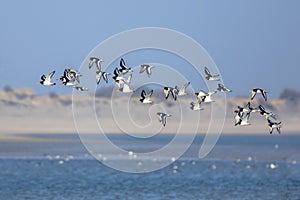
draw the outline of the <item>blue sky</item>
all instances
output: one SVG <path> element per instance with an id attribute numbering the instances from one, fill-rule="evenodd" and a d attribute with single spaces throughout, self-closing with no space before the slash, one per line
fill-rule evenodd
<path id="1" fill-rule="evenodd" d="M 299 89 L 300 60 L 300 16 L 299 11 L 300 1 L 294 0 L 247 0 L 242 1 L 238 0 L 170 1 L 153 0 L 149 1 L 132 0 L 124 1 L 90 1 L 53 0 L 49 1 L 27 0 L 28 1 L 4 0 L 0 4 L 0 88 L 9 85 L 15 88 L 34 88 L 38 94 L 47 94 L 51 91 L 55 91 L 60 94 L 71 92 L 69 88 L 60 87 L 47 88 L 36 85 L 41 75 L 56 69 L 58 73 L 68 67 L 78 68 L 90 51 L 102 41 L 114 34 L 133 28 L 154 26 L 173 29 L 181 32 L 193 38 L 205 48 L 217 65 L 227 86 L 235 91 L 232 95 L 236 96 L 249 94 L 249 89 L 256 87 L 262 87 L 269 91 L 271 97 L 277 97 L 285 87 Z"/>

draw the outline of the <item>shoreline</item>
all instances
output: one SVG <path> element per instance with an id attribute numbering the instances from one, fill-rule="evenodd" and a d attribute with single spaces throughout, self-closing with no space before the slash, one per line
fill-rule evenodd
<path id="1" fill-rule="evenodd" d="M 244 160 L 246 161 L 250 159 L 254 161 L 282 161 L 289 162 L 293 160 L 300 161 L 300 135 L 277 135 L 273 137 L 266 135 L 221 135 L 217 143 L 209 154 L 204 158 L 199 160 Z M 43 134 L 28 134 L 26 140 L 12 141 L 0 141 L 0 158 L 53 158 L 64 159 L 68 157 L 81 159 L 88 158 L 95 159 L 86 148 L 77 135 L 69 134 L 65 134 L 47 135 L 47 137 Z M 164 147 L 174 137 L 165 134 L 153 139 L 149 139 L 145 142 L 139 139 L 130 139 L 130 137 L 118 134 L 108 136 L 110 141 L 126 151 L 132 151 L 138 153 L 147 152 Z M 199 161 L 198 153 L 203 141 L 204 136 L 198 135 L 188 149 L 180 158 L 193 158 Z M 105 155 L 108 159 L 129 159 L 128 154 L 120 155 L 100 150 L 102 159 Z M 91 142 L 101 145 L 105 145 L 100 141 L 92 141 L 93 135 L 91 135 Z M 145 157 L 138 157 L 135 159 L 152 159 Z M 184 139 L 183 144 L 179 143 L 176 148 L 181 148 L 181 145 L 184 145 Z M 163 159 L 163 156 L 159 156 L 157 159 Z M 105 149 L 106 146 L 101 147 Z"/>
<path id="2" fill-rule="evenodd" d="M 149 135 L 144 134 L 140 134 L 141 137 L 137 137 L 136 134 L 132 135 L 123 133 L 107 133 L 103 134 L 97 133 L 84 133 L 79 135 L 77 132 L 64 132 L 66 133 L 57 132 L 47 133 L 36 132 L 32 133 L 14 133 L 0 134 L 0 142 L 65 142 L 72 142 L 75 138 L 80 140 L 80 135 L 89 136 L 103 135 L 109 137 L 123 137 L 136 139 L 146 139 L 144 140 L 150 139 L 154 137 L 172 137 L 178 134 L 172 133 L 159 133 L 155 135 L 148 137 L 144 137 Z M 274 131 L 272 135 L 267 132 L 261 132 L 231 133 L 224 133 L 216 134 L 220 137 L 278 137 L 300 137 L 300 133 L 295 131 L 291 132 L 283 132 L 280 134 Z M 180 134 L 179 132 L 178 136 L 181 137 L 191 136 L 200 137 L 205 137 L 207 133 L 198 133 L 194 134 L 190 133 L 186 133 Z"/>

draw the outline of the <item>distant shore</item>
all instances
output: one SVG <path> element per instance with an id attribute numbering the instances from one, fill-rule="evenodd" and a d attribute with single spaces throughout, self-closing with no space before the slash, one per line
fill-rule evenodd
<path id="1" fill-rule="evenodd" d="M 204 105 L 205 110 L 198 112 L 189 109 L 189 103 L 193 100 L 191 95 L 186 98 L 180 99 L 181 111 L 177 105 L 178 102 L 154 99 L 158 106 L 137 104 L 134 99 L 129 101 L 125 98 L 121 97 L 114 99 L 115 114 L 111 112 L 111 100 L 106 97 L 95 98 L 95 103 L 93 97 L 83 96 L 76 99 L 76 109 L 74 114 L 72 109 L 74 108 L 71 95 L 57 96 L 42 96 L 36 97 L 34 91 L 27 89 L 19 89 L 21 90 L 8 91 L 0 90 L 0 119 L 1 123 L 0 132 L 0 141 L 18 141 L 27 140 L 26 137 L 15 137 L 15 134 L 77 134 L 77 130 L 82 134 L 93 134 L 102 131 L 107 134 L 121 133 L 125 132 L 129 134 L 142 135 L 151 133 L 172 134 L 176 133 L 179 128 L 181 134 L 195 132 L 200 135 L 206 134 L 208 130 L 218 133 L 221 129 L 221 134 L 229 134 L 243 135 L 245 134 L 268 135 L 269 133 L 266 121 L 263 117 L 256 113 L 252 114 L 250 118 L 251 125 L 244 127 L 234 126 L 234 115 L 233 110 L 239 105 L 245 104 L 250 99 L 245 97 L 228 98 L 226 102 L 226 113 L 215 113 L 211 119 L 211 105 Z M 299 114 L 300 108 L 300 103 L 296 102 L 293 103 L 283 99 L 272 99 L 267 102 L 266 108 L 277 114 L 279 120 L 283 122 L 282 134 L 289 134 L 295 135 L 300 134 L 300 118 Z M 157 110 L 163 108 L 174 115 L 168 120 L 166 128 L 162 128 L 155 114 Z M 222 105 L 217 101 L 212 104 L 218 110 L 222 110 Z M 254 100 L 252 105 L 257 105 L 262 102 Z M 128 110 L 130 110 L 130 117 L 128 117 Z M 272 134 L 278 134 L 276 131 Z M 75 117 L 74 122 L 73 113 Z"/>

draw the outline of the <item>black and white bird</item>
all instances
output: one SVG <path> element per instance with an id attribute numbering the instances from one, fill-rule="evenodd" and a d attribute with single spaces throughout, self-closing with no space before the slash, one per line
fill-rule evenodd
<path id="1" fill-rule="evenodd" d="M 251 125 L 249 122 L 250 113 L 243 113 L 242 119 L 240 123 L 241 126 L 246 126 Z"/>
<path id="2" fill-rule="evenodd" d="M 111 78 L 115 81 L 119 81 L 124 79 L 124 74 L 122 74 L 118 68 L 115 68 L 113 77 Z"/>
<path id="3" fill-rule="evenodd" d="M 235 120 L 235 126 L 238 125 L 247 126 L 245 125 L 250 125 L 249 120 L 251 112 L 252 113 L 258 112 L 261 110 L 258 108 L 253 108 L 250 103 L 249 101 L 245 106 L 241 107 L 242 106 L 238 106 L 237 110 L 233 111 L 236 113 Z"/>
<path id="4" fill-rule="evenodd" d="M 64 81 L 62 81 L 62 84 L 69 87 L 73 87 L 79 85 L 73 80 L 64 79 Z"/>
<path id="5" fill-rule="evenodd" d="M 196 111 L 203 110 L 205 109 L 201 107 L 201 103 L 203 102 L 199 101 L 196 101 L 198 102 L 191 102 L 190 105 L 190 109 Z"/>
<path id="6" fill-rule="evenodd" d="M 235 112 L 235 118 L 234 116 L 235 122 L 235 126 L 240 125 L 242 118 L 243 112 L 241 112 L 238 110 L 233 111 Z"/>
<path id="7" fill-rule="evenodd" d="M 110 75 L 110 73 L 102 71 L 97 71 L 95 72 L 96 76 L 96 83 L 99 84 L 101 79 L 102 77 L 103 79 L 107 84 L 108 82 L 108 75 Z"/>
<path id="8" fill-rule="evenodd" d="M 208 93 L 204 92 L 206 91 L 201 90 L 197 93 L 194 93 L 197 97 L 199 99 L 202 97 L 208 96 Z"/>
<path id="9" fill-rule="evenodd" d="M 139 73 L 142 73 L 146 71 L 146 73 L 148 76 L 149 78 L 152 73 L 151 69 L 155 67 L 154 66 L 147 64 L 142 64 L 141 66 L 140 64 L 140 69 Z"/>
<path id="10" fill-rule="evenodd" d="M 249 91 L 251 91 L 251 100 L 253 100 L 256 95 L 257 94 L 261 94 L 265 101 L 267 101 L 267 93 L 269 93 L 264 90 L 259 88 L 256 88 Z"/>
<path id="11" fill-rule="evenodd" d="M 120 65 L 121 69 L 119 71 L 124 75 L 128 73 L 129 72 L 133 72 L 133 70 L 131 68 L 127 67 L 123 58 L 121 58 L 120 63 Z"/>
<path id="12" fill-rule="evenodd" d="M 260 112 L 260 109 L 259 108 L 255 108 L 251 107 L 251 103 L 249 102 L 243 107 L 238 106 L 239 113 L 240 112 L 248 113 L 255 112 Z"/>
<path id="13" fill-rule="evenodd" d="M 126 79 L 128 80 L 125 80 L 124 75 L 120 70 L 121 69 L 115 68 L 113 76 L 111 77 L 114 82 L 115 82 L 118 87 L 119 91 L 123 92 L 124 90 L 124 93 L 132 92 L 132 91 L 129 87 L 130 81 L 131 83 L 132 74 L 130 74 L 128 78 Z M 126 85 L 124 89 L 124 85 L 126 84 L 127 84 L 127 87 Z"/>
<path id="14" fill-rule="evenodd" d="M 204 71 L 206 75 L 205 78 L 210 81 L 219 81 L 220 79 L 219 78 L 219 74 L 213 75 L 212 75 L 207 67 L 206 68 L 205 66 Z"/>
<path id="15" fill-rule="evenodd" d="M 43 74 L 41 77 L 41 81 L 37 83 L 45 86 L 53 86 L 57 84 L 50 81 L 55 73 L 55 71 L 52 71 L 52 72 L 47 75 L 47 76 Z"/>
<path id="16" fill-rule="evenodd" d="M 141 95 L 140 102 L 145 104 L 149 104 L 152 103 L 151 97 L 153 93 L 153 90 L 152 90 L 148 93 L 147 94 L 145 90 L 142 90 Z"/>
<path id="17" fill-rule="evenodd" d="M 73 86 L 74 89 L 80 91 L 88 91 L 88 88 L 81 86 Z"/>
<path id="18" fill-rule="evenodd" d="M 215 91 L 211 91 L 207 93 L 209 94 L 206 96 L 205 97 L 204 102 L 207 103 L 214 102 L 216 101 L 212 99 L 212 95 L 213 95 L 218 91 L 213 90 Z"/>
<path id="19" fill-rule="evenodd" d="M 64 84 L 66 86 L 75 86 L 77 85 L 76 80 L 79 84 L 79 76 L 81 76 L 80 74 L 76 73 L 77 72 L 71 69 L 65 69 L 63 75 L 59 78 L 56 80 L 61 80 L 61 84 Z"/>
<path id="20" fill-rule="evenodd" d="M 233 91 L 229 89 L 224 86 L 223 84 L 219 83 L 217 89 L 218 91 L 223 92 L 231 92 Z"/>
<path id="21" fill-rule="evenodd" d="M 276 129 L 279 134 L 281 133 L 282 122 L 274 122 L 269 119 L 268 120 L 268 124 L 267 125 L 269 128 L 270 134 L 272 134 L 274 129 Z"/>
<path id="22" fill-rule="evenodd" d="M 213 95 L 217 92 L 216 90 L 212 91 L 211 91 L 207 93 L 205 91 L 201 90 L 197 93 L 194 94 L 197 96 L 198 101 L 204 102 L 206 103 L 210 103 L 215 101 L 212 99 L 212 95 Z"/>
<path id="23" fill-rule="evenodd" d="M 176 89 L 176 85 L 173 89 L 173 87 L 164 87 L 163 90 L 165 97 L 165 99 L 168 99 L 169 95 L 170 95 L 170 93 L 176 102 L 177 98 L 178 90 Z"/>
<path id="24" fill-rule="evenodd" d="M 82 76 L 79 71 L 75 70 L 77 69 L 70 68 L 68 69 L 64 69 L 68 72 L 68 76 L 72 78 L 70 79 L 75 79 L 79 84 L 80 82 L 79 76 L 80 78 Z"/>
<path id="25" fill-rule="evenodd" d="M 276 120 L 276 115 L 273 113 L 269 111 L 269 112 L 265 110 L 265 108 L 261 105 L 259 105 L 259 110 L 261 115 L 264 116 L 268 121 L 270 118 L 274 118 L 272 119 Z"/>
<path id="26" fill-rule="evenodd" d="M 132 74 L 130 74 L 127 79 L 128 80 L 121 80 L 122 83 L 123 81 L 123 83 L 119 90 L 124 93 L 130 93 L 135 91 L 130 88 L 130 87 L 132 76 Z"/>
<path id="27" fill-rule="evenodd" d="M 252 125 L 249 122 L 250 112 L 246 113 L 247 112 L 240 112 L 239 110 L 235 110 L 236 115 L 235 116 L 235 126 L 239 125 L 244 126 Z"/>
<path id="28" fill-rule="evenodd" d="M 173 116 L 171 115 L 166 113 L 158 112 L 157 114 L 159 117 L 159 122 L 160 122 L 164 125 L 162 126 L 166 126 L 166 121 L 167 117 Z"/>
<path id="29" fill-rule="evenodd" d="M 186 88 L 187 90 L 187 88 L 190 84 L 190 82 L 188 82 L 184 84 L 181 88 L 177 88 L 177 86 L 175 86 L 175 89 L 177 89 L 178 93 L 177 95 L 179 96 L 183 96 L 187 95 Z"/>
<path id="30" fill-rule="evenodd" d="M 99 71 L 101 71 L 101 64 L 103 61 L 103 60 L 96 57 L 90 57 L 89 60 L 89 70 L 95 63 L 98 70 Z"/>
<path id="31" fill-rule="evenodd" d="M 119 70 L 118 68 L 115 68 L 114 73 L 115 74 L 111 77 L 114 82 L 115 82 L 119 89 L 121 89 L 121 88 L 123 85 L 125 81 L 123 75 Z"/>
<path id="32" fill-rule="evenodd" d="M 99 84 L 102 77 L 104 79 L 106 83 L 108 83 L 108 79 L 107 76 L 111 74 L 106 72 L 105 72 L 100 69 L 102 69 L 101 64 L 103 61 L 104 60 L 94 57 L 90 57 L 89 62 L 89 68 L 90 68 L 95 64 L 96 64 L 97 70 L 95 73 L 96 75 L 96 83 Z"/>

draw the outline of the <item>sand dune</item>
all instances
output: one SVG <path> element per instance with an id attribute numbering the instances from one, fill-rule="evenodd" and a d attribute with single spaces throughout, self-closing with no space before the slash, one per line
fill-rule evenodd
<path id="1" fill-rule="evenodd" d="M 76 133 L 76 126 L 81 134 L 90 133 L 96 133 L 100 131 L 99 126 L 106 133 L 115 133 L 126 132 L 132 134 L 137 134 L 174 133 L 179 130 L 180 133 L 192 133 L 205 134 L 209 127 L 217 132 L 224 122 L 223 134 L 259 134 L 263 133 L 268 134 L 268 131 L 265 120 L 257 114 L 253 114 L 250 120 L 252 125 L 247 127 L 234 127 L 233 122 L 233 111 L 236 106 L 245 104 L 250 99 L 241 97 L 227 99 L 226 102 L 220 96 L 212 105 L 214 109 L 213 115 L 211 105 L 205 105 L 205 110 L 200 112 L 190 111 L 189 104 L 193 99 L 192 95 L 188 97 L 182 98 L 178 101 L 168 100 L 166 101 L 161 98 L 154 98 L 155 105 L 144 105 L 138 102 L 138 97 L 130 98 L 130 95 L 118 95 L 112 100 L 106 97 L 96 97 L 85 95 L 76 96 L 72 102 L 72 95 L 56 96 L 57 95 L 43 96 L 35 96 L 35 92 L 29 88 L 9 91 L 0 90 L 0 119 L 1 123 L 0 132 L 0 139 L 6 139 L 13 138 L 16 133 L 20 134 L 25 133 Z M 284 122 L 283 133 L 298 133 L 300 129 L 299 120 L 300 102 L 291 102 L 281 99 L 270 100 L 265 106 L 278 115 L 279 119 Z M 156 112 L 165 110 L 173 116 L 168 119 L 167 126 L 163 129 L 157 118 Z M 254 100 L 252 105 L 257 105 L 263 103 L 258 100 Z M 224 112 L 222 103 L 225 103 L 227 110 Z M 74 115 L 76 120 L 74 121 L 72 108 L 74 108 Z"/>

